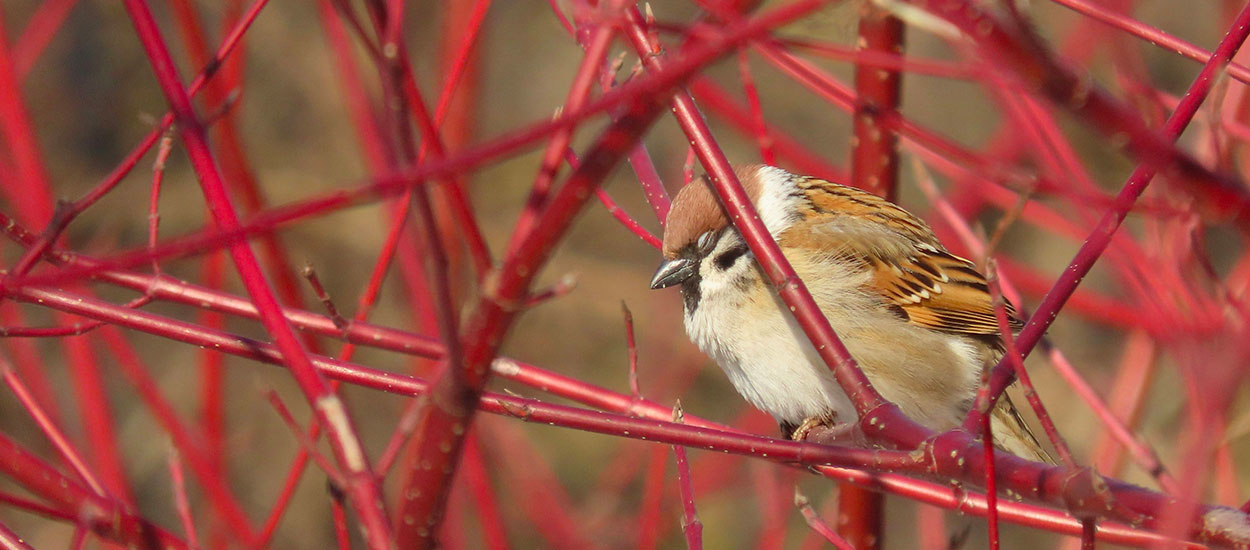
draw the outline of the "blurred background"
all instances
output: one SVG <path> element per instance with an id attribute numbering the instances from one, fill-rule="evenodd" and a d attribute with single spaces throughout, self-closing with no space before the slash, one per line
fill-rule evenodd
<path id="1" fill-rule="evenodd" d="M 772 419 L 747 407 L 720 371 L 684 337 L 678 292 L 647 290 L 660 255 L 592 201 L 541 275 L 537 289 L 575 276 L 576 288 L 523 314 L 511 332 L 501 354 L 626 394 L 630 392 L 622 304 L 632 310 L 637 336 L 639 390 L 648 399 L 757 433 L 777 435 Z M 197 105 L 204 115 L 231 101 L 212 133 L 215 153 L 239 145 L 223 169 L 229 179 L 249 173 L 269 207 L 364 184 L 376 173 L 352 117 L 352 99 L 327 38 L 326 7 L 315 2 L 275 0 L 264 8 L 224 71 L 238 86 L 210 88 Z M 54 198 L 75 199 L 96 185 L 148 132 L 167 106 L 120 2 L 4 0 L 0 4 L 9 55 Z M 481 415 L 474 426 L 510 543 L 517 548 L 580 546 L 597 548 L 684 547 L 671 447 Z M 1169 262 L 1168 224 L 1134 215 L 1122 231 L 1146 256 L 1103 261 L 1084 284 L 1086 308 L 1065 310 L 1048 334 L 1080 374 L 1104 398 L 1132 384 L 1120 380 L 1134 363 L 1141 394 L 1128 421 L 1170 468 L 1183 463 L 1183 434 L 1193 426 L 1184 389 L 1192 380 L 1158 341 L 1180 308 L 1162 310 L 1140 298 L 1153 262 Z M 952 250 L 972 257 L 916 183 L 915 158 L 976 229 L 992 234 L 1027 177 L 1059 177 L 1018 139 L 1022 131 L 977 75 L 983 65 L 928 29 L 908 28 L 906 55 L 967 68 L 972 78 L 905 73 L 902 113 L 908 120 L 992 161 L 995 169 L 971 175 L 937 165 L 905 143 L 899 203 L 932 223 Z M 452 152 L 547 119 L 564 103 L 583 52 L 552 11 L 576 12 L 567 2 L 492 1 L 444 131 Z M 94 356 L 104 381 L 126 475 L 142 515 L 179 533 L 168 468 L 169 440 L 94 332 L 81 336 L 0 341 L 8 357 L 37 357 L 64 430 L 87 450 L 90 429 L 81 413 L 76 362 Z M 836 484 L 792 467 L 695 450 L 690 457 L 706 548 L 808 548 L 821 546 L 792 504 L 796 482 L 830 524 L 836 524 Z M 268 514 L 299 445 L 263 396 L 272 388 L 304 422 L 309 413 L 288 372 L 222 355 L 224 363 L 224 457 L 230 485 L 255 523 Z M 1027 10 L 1049 45 L 1157 124 L 1169 110 L 1165 95 L 1182 95 L 1202 65 L 1091 20 L 1051 1 L 1033 0 Z M 749 49 L 714 64 L 702 74 L 742 106 L 744 60 L 769 126 L 845 174 L 852 136 L 850 117 Z M 311 265 L 344 315 L 353 316 L 389 227 L 389 203 L 376 203 L 302 220 L 276 233 L 293 266 Z M 1004 271 L 1032 307 L 1070 259 L 1104 203 L 1041 191 L 1030 200 L 1076 230 L 1027 214 L 1007 225 L 999 247 Z M 66 228 L 61 245 L 99 257 L 147 245 L 153 156 L 149 153 L 123 182 Z M 539 146 L 465 173 L 463 183 L 492 252 L 502 253 L 539 168 Z M 472 2 L 407 2 L 404 30 L 418 84 L 431 106 L 444 81 L 449 50 L 460 43 Z M 1211 50 L 1241 7 L 1232 1 L 1117 0 L 1091 3 Z M 165 396 L 190 426 L 201 422 L 203 349 L 126 331 Z M 1091 461 L 1105 430 L 1039 352 L 1027 362 L 1041 396 L 1079 460 Z M 182 1 L 150 3 L 186 83 L 199 67 L 179 10 L 194 10 L 209 50 L 215 49 L 243 2 Z M 274 537 L 273 548 L 328 548 L 334 539 L 325 475 L 313 467 L 304 477 Z M 198 232 L 209 223 L 194 172 L 175 139 L 159 200 L 161 239 Z M 1098 188 L 1114 194 L 1135 163 L 1090 126 L 1047 104 L 1077 160 Z M 944 515 L 948 535 L 971 529 L 962 549 L 984 547 L 984 523 L 955 513 L 920 513 L 924 506 L 890 496 L 886 548 L 920 548 L 947 541 L 923 532 Z M 1240 148 L 1213 119 L 1229 116 L 1226 77 L 1181 142 L 1200 159 L 1224 170 L 1240 171 Z M 428 335 L 434 329 L 402 272 L 420 273 L 421 263 L 393 266 L 370 321 Z M 372 390 L 342 387 L 367 449 L 377 458 L 408 401 Z M 861 4 L 844 1 L 775 34 L 779 37 L 847 48 L 854 46 Z M 1202 498 L 1240 506 L 1245 465 L 1234 466 L 1245 449 L 1245 410 L 1238 391 L 1220 439 L 1227 477 Z M 688 140 L 671 118 L 661 118 L 644 141 L 670 193 L 681 187 Z M 1245 247 L 1239 232 L 1221 220 L 1194 217 L 1217 275 L 1232 273 Z M 65 548 L 74 527 L 0 505 L 0 519 L 37 548 Z M 657 237 L 662 231 L 627 164 L 620 166 L 604 187 L 620 206 Z M 22 407 L 7 393 L 0 397 L 0 431 L 49 458 L 56 456 Z M 704 113 L 730 160 L 760 162 L 756 136 L 711 108 Z M 454 491 L 448 528 L 461 532 L 454 545 L 483 548 L 474 498 L 460 482 Z M 448 234 L 457 304 L 467 307 L 477 295 L 473 269 L 457 236 Z M 429 373 L 432 362 L 362 347 L 353 362 L 399 372 Z M 363 93 L 376 113 L 383 103 L 377 72 L 349 29 Z M 692 2 L 666 0 L 650 3 L 660 27 L 679 28 L 699 16 Z M 6 302 L 6 325 L 15 325 L 13 310 L 30 326 L 65 325 L 76 320 L 40 307 Z M 202 284 L 211 255 L 161 262 L 163 272 Z M 795 46 L 794 52 L 842 82 L 851 83 L 853 64 Z M 1062 537 L 1006 525 L 1008 548 L 1055 546 Z M 40 52 L 26 33 L 52 9 L 65 10 Z M 196 308 L 157 301 L 144 309 L 184 320 L 206 323 Z M 189 482 L 192 510 L 206 540 L 214 528 L 200 489 Z M 581 154 L 607 121 L 601 116 L 577 130 L 572 148 Z M 1190 206 L 1161 182 L 1146 199 L 1184 210 Z M 260 324 L 232 317 L 223 320 L 226 331 L 264 338 Z M 534 389 L 496 379 L 490 389 L 562 402 Z M 120 303 L 136 295 L 104 285 L 72 285 Z M 616 41 L 608 58 L 623 54 L 622 80 L 637 62 L 627 43 Z M 1119 477 L 1151 487 L 1157 483 L 1126 460 Z M 228 260 L 220 288 L 245 295 Z M 322 311 L 311 289 L 296 277 L 305 310 Z M 0 248 L 5 266 L 13 266 L 23 251 L 7 240 Z M 797 171 L 809 166 L 780 154 L 777 163 Z M 342 342 L 321 338 L 322 353 L 336 354 Z M 9 192 L 0 207 L 12 213 L 20 193 Z M 22 494 L 12 481 L 0 478 L 0 491 Z M 672 46 L 679 36 L 665 30 L 660 38 Z M 0 166 L 14 166 L 10 148 Z"/>

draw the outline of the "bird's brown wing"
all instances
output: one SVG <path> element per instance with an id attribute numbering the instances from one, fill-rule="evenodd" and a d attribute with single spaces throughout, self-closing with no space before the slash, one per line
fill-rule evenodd
<path id="1" fill-rule="evenodd" d="M 873 286 L 906 316 L 909 322 L 935 330 L 978 337 L 986 341 L 999 353 L 1003 353 L 1001 335 L 992 298 L 985 279 L 972 262 L 928 245 L 921 245 L 917 256 L 889 259 L 877 257 L 870 259 L 874 270 Z M 1009 396 L 1004 394 L 992 414 L 995 424 L 995 444 L 1011 453 L 1032 460 L 1049 463 L 1054 462 L 1023 418 Z M 1004 302 L 1010 328 L 1014 332 L 1022 327 L 1010 302 Z"/>
<path id="2" fill-rule="evenodd" d="M 787 232 L 788 245 L 815 249 L 838 250 L 854 260 L 864 260 L 873 271 L 871 285 L 906 317 L 911 323 L 942 332 L 993 337 L 999 334 L 993 303 L 984 277 L 972 262 L 949 253 L 942 246 L 926 223 L 893 203 L 865 191 L 814 178 L 799 178 L 793 183 L 806 199 L 806 206 L 799 209 L 803 230 Z M 1010 303 L 1005 303 L 1012 330 L 1020 327 Z"/>
<path id="3" fill-rule="evenodd" d="M 903 313 L 911 323 L 944 332 L 982 336 L 996 336 L 1000 334 L 993 303 L 985 278 L 972 262 L 926 244 L 917 246 L 916 254 L 904 257 L 868 256 L 873 272 L 872 286 Z M 1016 330 L 1022 326 L 1010 302 L 1004 302 L 1011 329 Z"/>

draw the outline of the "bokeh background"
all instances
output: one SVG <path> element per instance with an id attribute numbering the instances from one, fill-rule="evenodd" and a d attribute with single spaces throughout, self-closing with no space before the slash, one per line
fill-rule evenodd
<path id="1" fill-rule="evenodd" d="M 647 290 L 659 253 L 618 224 L 602 206 L 592 202 L 540 278 L 540 288 L 575 275 L 577 288 L 524 314 L 505 344 L 502 354 L 625 393 L 629 391 L 622 303 L 632 310 L 639 344 L 638 382 L 643 396 L 662 403 L 681 402 L 686 412 L 774 436 L 772 421 L 744 404 L 719 370 L 684 338 L 677 292 Z M 475 425 L 514 548 L 540 548 L 575 539 L 593 548 L 684 547 L 669 447 L 482 415 Z M 240 52 L 242 77 L 230 112 L 252 172 L 269 206 L 360 185 L 371 177 L 314 1 L 273 0 L 255 22 Z M 79 0 L 20 79 L 22 96 L 57 197 L 75 198 L 94 186 L 148 130 L 166 106 L 125 11 L 116 1 Z M 583 52 L 560 24 L 547 1 L 493 1 L 456 105 L 466 113 L 449 142 L 454 150 L 550 117 L 562 104 Z M 834 483 L 777 464 L 691 451 L 699 512 L 708 548 L 810 548 L 818 544 L 791 503 L 796 482 L 831 524 L 837 522 Z M 274 388 L 303 420 L 309 413 L 286 372 L 227 356 L 227 449 L 230 483 L 255 521 L 268 512 L 298 444 L 262 396 Z M 1097 83 L 1137 102 L 1152 121 L 1159 111 L 1146 95 L 1125 92 L 1125 79 L 1142 77 L 1151 89 L 1181 95 L 1202 64 L 1104 27 L 1047 0 L 1033 0 L 1027 10 L 1053 48 L 1078 60 Z M 374 204 L 305 220 L 278 232 L 296 266 L 309 262 L 347 316 L 368 279 L 386 232 L 386 207 Z M 143 514 L 164 526 L 178 529 L 167 465 L 168 439 L 92 335 L 78 336 L 102 362 L 125 466 Z M 907 118 L 973 150 L 990 150 L 1014 130 L 981 82 L 907 73 L 902 111 Z M 767 121 L 836 166 L 848 166 L 851 119 L 748 51 L 748 61 Z M 69 226 L 62 244 L 98 256 L 146 244 L 152 155 L 123 184 Z M 537 171 L 540 154 L 534 148 L 466 174 L 466 188 L 493 252 L 504 248 Z M 1112 387 L 1130 330 L 1068 311 L 1048 333 L 1092 386 L 1107 396 Z M 1208 49 L 1223 35 L 1237 2 L 1157 0 L 1095 2 Z M 1178 434 L 1186 429 L 1182 379 L 1165 353 L 1157 359 L 1136 427 L 1169 466 L 1179 463 Z M 442 82 L 444 50 L 460 32 L 447 2 L 409 1 L 404 31 L 420 86 L 432 98 Z M 129 332 L 170 400 L 189 423 L 199 416 L 197 372 L 201 349 Z M 306 475 L 274 539 L 274 548 L 328 548 L 333 540 L 324 474 L 312 468 Z M 1057 230 L 1025 220 L 1008 227 L 999 250 L 1021 268 L 1053 281 L 1081 242 Z M 200 231 L 207 222 L 202 195 L 182 149 L 175 144 L 159 202 L 162 238 Z M 1043 359 L 1028 361 L 1043 400 L 1079 457 L 1089 458 L 1102 427 Z M 1080 122 L 1057 110 L 1062 130 L 1101 189 L 1114 193 L 1134 163 Z M 41 358 L 68 434 L 85 442 L 66 339 L 29 339 Z M 407 401 L 370 390 L 343 387 L 367 448 L 376 455 L 385 445 Z M 860 4 L 846 1 L 781 31 L 779 36 L 853 46 Z M 670 192 L 681 186 L 688 148 L 674 121 L 662 118 L 644 140 Z M 426 333 L 396 266 L 371 322 Z M 73 527 L 0 506 L 0 519 L 38 548 L 65 548 Z M 661 230 L 627 165 L 617 169 L 605 189 L 657 236 Z M 887 548 L 919 548 L 917 505 L 895 496 L 889 499 Z M 10 394 L 0 396 L 0 430 L 50 457 L 51 449 Z M 706 116 L 733 161 L 759 161 L 754 137 L 713 114 Z M 0 7 L 10 48 L 45 4 L 35 0 L 3 0 Z M 1235 231 L 1214 223 L 1206 227 L 1212 262 L 1228 271 L 1244 243 Z M 929 32 L 911 30 L 906 54 L 966 64 L 969 59 Z M 196 68 L 176 27 L 173 3 L 150 3 L 188 81 Z M 453 495 L 452 522 L 467 548 L 480 547 L 473 504 L 461 485 Z M 899 202 L 941 228 L 944 224 L 915 184 L 907 152 Z M 429 372 L 430 362 L 363 348 L 355 362 L 403 372 Z M 214 48 L 236 2 L 192 1 Z M 1136 299 L 1116 276 L 1100 265 L 1083 286 L 1132 308 Z M 730 56 L 704 73 L 744 102 L 738 59 Z M 661 0 L 650 5 L 660 23 L 685 24 L 698 15 L 690 1 Z M 456 254 L 452 268 L 459 304 L 473 303 L 472 271 L 464 254 Z M 1008 548 L 1052 546 L 1060 537 L 1007 526 Z M 970 529 L 964 549 L 984 546 L 984 523 L 947 512 L 948 532 Z M 1211 125 L 1201 118 L 1181 141 L 1189 149 L 1208 152 Z M 1229 449 L 1245 452 L 1243 406 L 1229 414 Z M 163 262 L 166 273 L 199 281 L 201 258 Z M 3 308 L 20 308 L 33 326 L 66 322 L 42 308 L 5 303 Z M 1041 197 L 1035 199 L 1087 229 L 1068 198 Z M 377 79 L 359 48 L 355 53 L 375 108 L 381 99 Z M 808 59 L 848 83 L 852 64 L 811 55 Z M 973 225 L 992 232 L 1004 210 L 989 208 L 971 213 Z M 193 510 L 205 534 L 213 529 L 197 486 L 190 484 Z M 572 147 L 580 153 L 605 123 L 601 119 L 578 130 Z M 146 309 L 183 319 L 195 319 L 195 308 L 156 303 Z M 229 318 L 226 330 L 262 338 L 258 323 Z M 538 391 L 496 380 L 491 389 L 550 399 Z M 552 506 L 564 509 L 570 521 L 554 524 L 537 517 Z M 1151 239 L 1138 216 L 1123 230 L 1137 241 Z M 1043 171 L 1027 156 L 1002 160 L 1023 172 Z M 12 265 L 22 252 L 9 241 L 0 246 L 5 265 Z M 1121 477 L 1150 486 L 1151 478 L 1130 464 Z M 100 285 L 99 295 L 116 301 L 134 295 Z M 1244 483 L 1216 491 L 1217 496 L 1246 494 Z M 222 288 L 244 294 L 230 269 Z M 1037 303 L 1040 289 L 1026 285 L 1025 306 Z M 644 519 L 655 505 L 662 511 L 658 526 Z M 311 291 L 304 288 L 308 309 L 319 310 Z M 0 490 L 21 493 L 9 480 L 0 480 Z M 936 177 L 943 189 L 954 183 L 939 171 Z M 625 54 L 625 75 L 637 58 Z M 630 49 L 618 40 L 612 54 Z M 324 340 L 329 353 L 342 344 Z"/>

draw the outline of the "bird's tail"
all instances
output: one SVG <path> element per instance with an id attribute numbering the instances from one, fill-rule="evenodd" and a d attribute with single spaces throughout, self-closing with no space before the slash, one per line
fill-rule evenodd
<path id="1" fill-rule="evenodd" d="M 1051 464 L 1055 463 L 1054 459 L 1048 453 L 1028 426 L 1011 400 L 1009 396 L 1004 393 L 993 411 L 991 418 L 993 436 L 995 445 L 1004 450 L 1025 459 Z"/>

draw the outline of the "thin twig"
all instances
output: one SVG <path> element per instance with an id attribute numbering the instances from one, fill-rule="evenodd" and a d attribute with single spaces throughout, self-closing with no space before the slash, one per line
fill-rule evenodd
<path id="1" fill-rule="evenodd" d="M 34 399 L 26 387 L 18 377 L 7 360 L 0 358 L 0 374 L 7 385 L 66 462 L 96 496 L 107 499 L 111 499 L 74 446 L 64 434 L 53 422 L 44 410 Z"/>
<path id="2" fill-rule="evenodd" d="M 168 449 L 167 463 L 169 468 L 172 483 L 175 508 L 187 539 L 188 548 L 195 549 L 199 547 L 198 539 L 186 490 L 181 460 L 176 448 L 171 445 Z"/>
<path id="3" fill-rule="evenodd" d="M 280 417 L 284 424 L 292 433 L 298 443 L 311 457 L 316 464 L 325 472 L 332 482 L 341 487 L 345 485 L 345 479 L 342 474 L 316 447 L 316 443 L 309 437 L 294 418 L 275 390 L 269 388 L 262 391 L 266 400 Z"/>
<path id="4" fill-rule="evenodd" d="M 689 550 L 699 550 L 703 548 L 702 536 L 703 526 L 698 516 L 695 506 L 695 499 L 692 474 L 688 463 L 686 448 L 676 444 L 673 448 L 675 457 L 679 496 L 681 500 L 683 516 L 682 517 L 681 528 Z M 684 423 L 684 414 L 680 400 L 673 407 L 673 421 L 677 423 Z"/>
<path id="5" fill-rule="evenodd" d="M 301 275 L 306 279 L 312 289 L 316 297 L 321 303 L 336 327 L 342 330 L 346 330 L 349 325 L 349 321 L 344 318 L 339 312 L 333 301 L 319 279 L 311 262 L 306 264 L 301 271 Z"/>
<path id="6" fill-rule="evenodd" d="M 794 503 L 811 529 L 831 544 L 840 550 L 855 550 L 852 546 L 824 521 L 812 507 L 809 501 L 796 484 L 794 492 Z"/>

